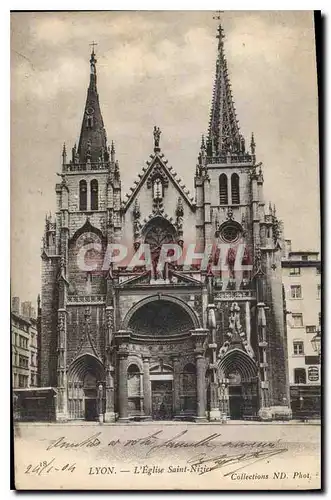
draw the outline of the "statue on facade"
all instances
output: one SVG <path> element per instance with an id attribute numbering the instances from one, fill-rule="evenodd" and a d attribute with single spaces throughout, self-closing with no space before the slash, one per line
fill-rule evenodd
<path id="1" fill-rule="evenodd" d="M 159 147 L 161 132 L 161 131 L 159 127 L 155 126 L 154 127 L 154 132 L 153 130 L 154 140 L 154 149 L 159 149 L 160 145 Z"/>

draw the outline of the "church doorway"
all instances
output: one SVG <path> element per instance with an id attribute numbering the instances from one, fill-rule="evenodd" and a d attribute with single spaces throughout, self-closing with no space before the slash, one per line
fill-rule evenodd
<path id="1" fill-rule="evenodd" d="M 104 371 L 101 363 L 94 355 L 86 354 L 77 358 L 71 365 L 68 371 L 68 408 L 69 418 L 74 419 L 80 419 L 90 421 L 97 421 L 99 410 L 98 389 L 99 385 L 103 385 L 104 377 Z M 104 407 L 104 400 L 102 402 Z"/>
<path id="2" fill-rule="evenodd" d="M 150 373 L 152 400 L 152 420 L 171 420 L 174 415 L 174 399 L 173 386 L 174 380 L 172 367 L 168 364 L 164 364 L 162 359 L 160 359 L 160 363 L 157 365 L 151 368 Z"/>
<path id="3" fill-rule="evenodd" d="M 243 400 L 242 387 L 240 386 L 229 386 L 229 402 L 230 418 L 234 420 L 241 420 L 243 416 Z"/>
<path id="4" fill-rule="evenodd" d="M 228 374 L 229 386 L 229 391 L 228 389 L 229 397 L 229 406 L 230 418 L 234 420 L 238 420 L 242 419 L 243 415 L 244 403 L 243 395 L 242 380 L 241 375 L 239 371 L 236 370 Z"/>
<path id="5" fill-rule="evenodd" d="M 221 360 L 219 366 L 219 377 L 222 388 L 221 393 L 220 410 L 226 413 L 228 417 L 233 420 L 249 420 L 256 418 L 258 411 L 258 402 L 257 365 L 253 358 L 242 350 L 235 348 L 228 352 Z"/>
<path id="6" fill-rule="evenodd" d="M 173 417 L 173 395 L 172 380 L 151 380 L 152 398 L 152 416 L 153 420 L 171 420 Z"/>
<path id="7" fill-rule="evenodd" d="M 88 421 L 93 421 L 97 420 L 98 416 L 97 409 L 97 399 L 85 399 L 85 420 Z"/>

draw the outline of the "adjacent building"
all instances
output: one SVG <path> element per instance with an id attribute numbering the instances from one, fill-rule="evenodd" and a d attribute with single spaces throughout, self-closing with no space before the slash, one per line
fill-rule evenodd
<path id="1" fill-rule="evenodd" d="M 290 408 L 281 261 L 282 227 L 274 208 L 266 209 L 263 194 L 263 166 L 257 159 L 253 133 L 248 147 L 239 129 L 224 49 L 224 32 L 219 25 L 216 71 L 208 132 L 202 139 L 196 165 L 191 165 L 195 191 L 193 197 L 166 158 L 161 148 L 161 129 L 154 127 L 152 153 L 126 197 L 122 191 L 120 166 L 116 158 L 114 143 L 108 146 L 97 88 L 97 59 L 93 48 L 90 60 L 90 78 L 78 145 L 62 152 L 61 181 L 55 186 L 57 205 L 55 216 L 46 219 L 42 253 L 41 338 L 41 385 L 56 391 L 56 419 L 100 419 L 107 421 L 137 419 L 166 419 L 189 418 L 198 420 L 291 418 Z M 186 252 L 192 242 L 197 253 L 212 248 L 206 267 L 201 256 L 187 266 L 180 259 L 160 264 L 162 245 L 176 245 Z M 109 258 L 109 245 L 124 244 L 130 256 L 148 246 L 151 253 L 151 267 L 138 261 L 130 267 L 128 259 L 114 265 Z M 219 246 L 226 250 L 223 267 L 217 267 Z M 130 147 L 130 136 L 122 147 Z"/>
<path id="2" fill-rule="evenodd" d="M 24 388 L 37 387 L 40 382 L 39 378 L 40 374 L 39 367 L 40 345 L 40 337 L 38 331 L 38 320 L 36 316 L 36 312 L 30 302 L 23 302 L 21 305 L 19 297 L 12 297 L 11 322 L 12 346 L 12 384 L 13 388 Z"/>
<path id="3" fill-rule="evenodd" d="M 314 339 L 320 328 L 321 302 L 321 282 L 320 278 L 321 264 L 318 251 L 291 251 L 291 240 L 286 240 L 285 253 L 282 263 L 284 292 L 286 301 L 286 306 L 289 378 L 291 403 L 294 418 L 302 416 L 320 416 L 321 373 L 320 352 L 314 350 Z"/>

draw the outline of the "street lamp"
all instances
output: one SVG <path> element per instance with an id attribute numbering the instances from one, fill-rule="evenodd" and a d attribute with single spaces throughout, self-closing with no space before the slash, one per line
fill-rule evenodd
<path id="1" fill-rule="evenodd" d="M 316 335 L 311 339 L 312 349 L 313 347 L 314 352 L 316 352 L 319 357 L 319 361 L 320 360 L 321 350 L 321 332 L 320 327 L 317 327 L 316 331 Z"/>
<path id="2" fill-rule="evenodd" d="M 103 421 L 103 386 L 101 382 L 98 387 L 98 409 L 99 419 L 99 423 L 102 423 Z"/>

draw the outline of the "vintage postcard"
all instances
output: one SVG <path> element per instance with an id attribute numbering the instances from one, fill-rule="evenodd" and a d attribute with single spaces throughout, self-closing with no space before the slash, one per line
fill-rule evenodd
<path id="1" fill-rule="evenodd" d="M 11 230 L 12 248 L 11 285 L 12 399 L 16 490 L 311 490 L 321 488 L 321 309 L 318 118 L 318 46 L 315 29 L 319 16 L 309 11 L 181 11 L 31 12 L 11 12 Z"/>

